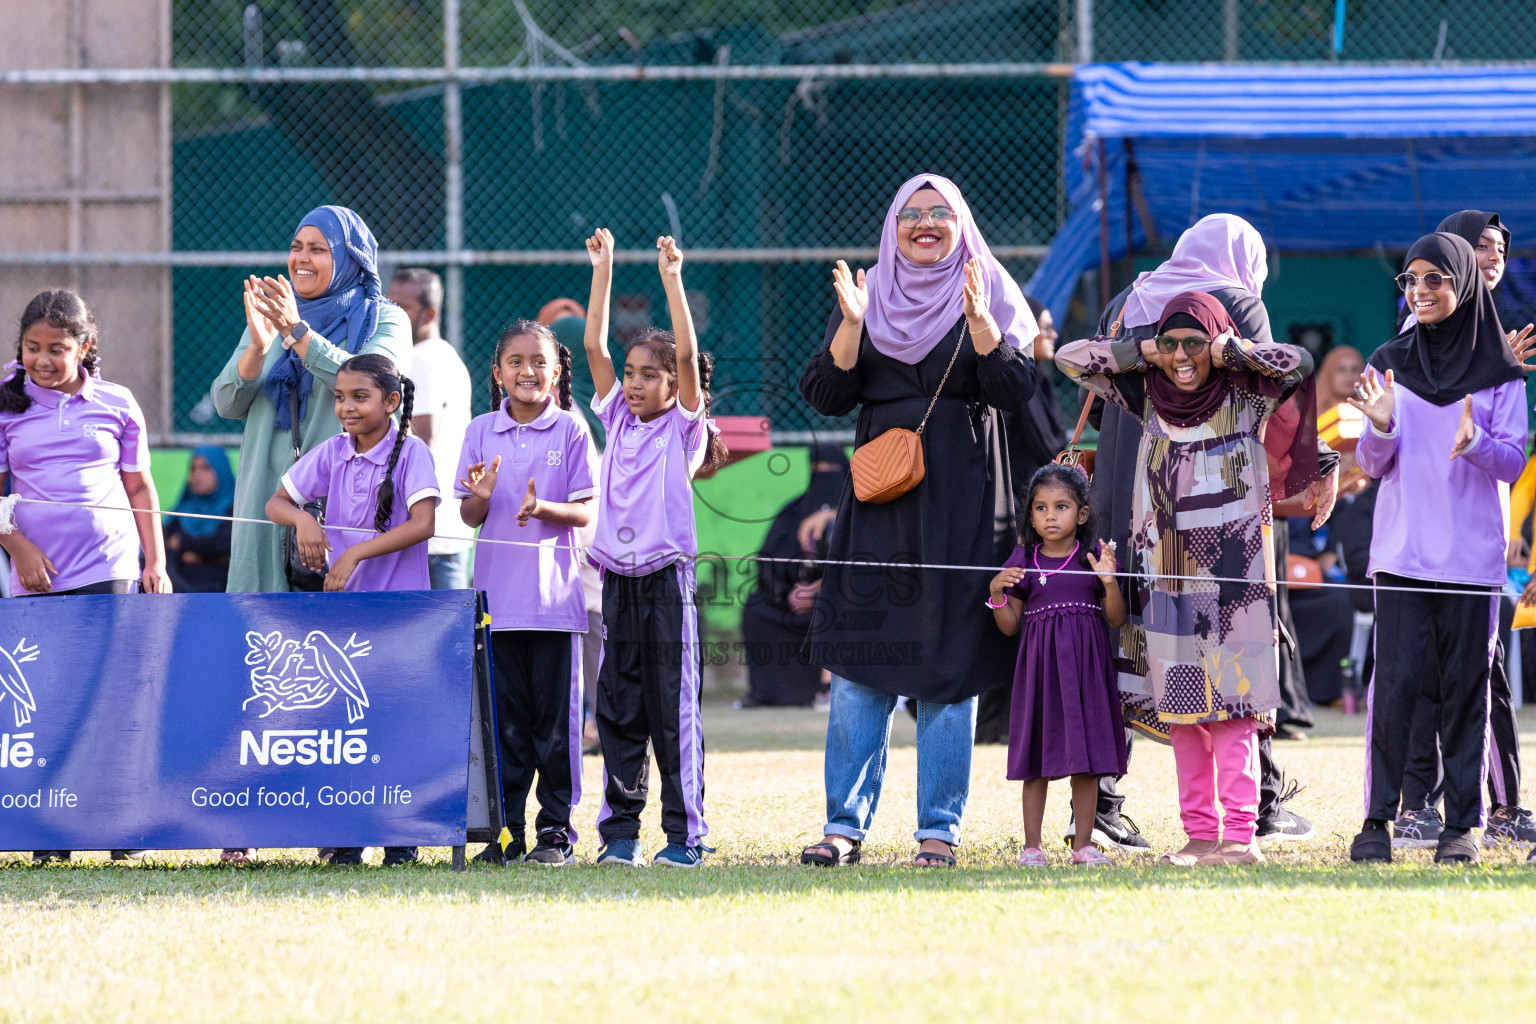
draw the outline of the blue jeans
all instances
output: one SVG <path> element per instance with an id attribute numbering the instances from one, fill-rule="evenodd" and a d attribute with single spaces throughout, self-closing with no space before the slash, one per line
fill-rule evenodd
<path id="1" fill-rule="evenodd" d="M 467 589 L 469 585 L 466 572 L 466 552 L 460 552 L 450 555 L 429 555 L 429 573 L 431 590 L 448 590 Z"/>
<path id="2" fill-rule="evenodd" d="M 831 704 L 825 755 L 825 785 L 829 815 L 823 833 L 861 841 L 866 838 L 877 808 L 886 767 L 892 719 L 897 697 L 833 674 L 831 686 Z M 961 821 L 968 798 L 976 717 L 977 698 L 950 704 L 916 701 L 918 777 L 917 794 L 918 826 L 916 840 L 937 839 L 958 846 Z"/>

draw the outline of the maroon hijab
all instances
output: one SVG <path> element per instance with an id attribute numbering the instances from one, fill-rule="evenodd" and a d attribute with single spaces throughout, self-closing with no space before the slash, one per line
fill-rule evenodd
<path id="1" fill-rule="evenodd" d="M 1316 378 L 1310 374 L 1294 394 L 1295 402 L 1282 402 L 1261 430 L 1269 465 L 1272 500 L 1278 501 L 1299 495 L 1321 477 L 1317 443 Z M 1178 427 L 1192 427 L 1209 419 L 1223 404 L 1233 387 L 1233 369 L 1219 370 L 1214 367 L 1203 384 L 1190 392 L 1180 388 L 1160 370 L 1149 370 L 1146 381 L 1148 398 L 1162 419 Z M 1181 312 L 1195 319 L 1212 340 L 1225 331 L 1238 332 L 1222 303 L 1205 292 L 1185 292 L 1168 301 L 1157 326 L 1160 334 L 1171 316 Z"/>
<path id="2" fill-rule="evenodd" d="M 1192 427 L 1204 422 L 1224 403 L 1231 388 L 1230 377 L 1213 366 L 1205 381 L 1193 390 L 1180 389 L 1162 370 L 1149 368 L 1146 381 L 1148 398 L 1161 418 L 1172 425 L 1184 428 Z M 1158 322 L 1158 333 L 1162 334 L 1169 319 L 1179 312 L 1193 317 L 1212 341 L 1226 330 L 1236 334 L 1236 328 L 1225 308 L 1220 302 L 1205 292 L 1182 292 L 1167 302 Z"/>

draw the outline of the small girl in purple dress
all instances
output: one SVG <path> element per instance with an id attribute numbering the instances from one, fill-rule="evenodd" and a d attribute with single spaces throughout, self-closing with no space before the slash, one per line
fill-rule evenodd
<path id="1" fill-rule="evenodd" d="M 1114 545 L 1095 541 L 1087 480 L 1077 469 L 1051 463 L 1037 471 L 1031 481 L 1023 537 L 991 584 L 988 603 L 1003 634 L 1023 633 L 1016 668 L 1009 736 L 1008 779 L 1023 780 L 1023 811 L 1026 845 L 1018 860 L 1022 867 L 1048 866 L 1039 842 L 1049 781 L 1070 776 L 1076 827 L 1071 861 L 1078 865 L 1105 866 L 1111 863 L 1091 842 L 1099 776 L 1124 774 L 1128 763 L 1119 696 L 1107 626 L 1118 629 L 1126 620 L 1126 604 L 1115 578 Z"/>

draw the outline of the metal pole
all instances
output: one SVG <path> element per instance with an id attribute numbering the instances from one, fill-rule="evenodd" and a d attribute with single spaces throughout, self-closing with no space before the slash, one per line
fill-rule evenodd
<path id="1" fill-rule="evenodd" d="M 1236 62 L 1239 57 L 1240 33 L 1239 0 L 1224 0 L 1223 11 L 1223 60 L 1227 62 Z"/>
<path id="2" fill-rule="evenodd" d="M 1093 0 L 1076 0 L 1077 55 L 1077 61 L 1081 63 L 1093 62 Z"/>
<path id="3" fill-rule="evenodd" d="M 1106 148 L 1104 139 L 1096 139 L 1097 177 L 1099 208 L 1100 275 L 1101 308 L 1108 308 L 1112 298 L 1111 283 L 1108 200 L 1108 179 L 1106 165 Z"/>
<path id="4" fill-rule="evenodd" d="M 459 254 L 463 249 L 463 195 L 461 83 L 459 77 L 459 0 L 443 0 L 444 68 L 446 75 L 443 98 L 445 169 L 444 213 L 445 246 L 448 251 Z M 445 338 L 456 350 L 463 351 L 463 264 L 454 260 L 445 267 L 445 320 L 443 325 Z"/>

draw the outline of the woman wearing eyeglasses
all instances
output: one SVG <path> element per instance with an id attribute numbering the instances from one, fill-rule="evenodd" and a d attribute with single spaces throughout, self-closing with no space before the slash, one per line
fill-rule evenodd
<path id="1" fill-rule="evenodd" d="M 1490 679 L 1489 750 L 1488 790 L 1491 806 L 1482 840 L 1485 847 L 1504 841 L 1523 844 L 1536 843 L 1536 817 L 1521 804 L 1521 769 L 1518 730 L 1502 635 L 1496 647 Z M 1415 712 L 1409 756 L 1403 782 L 1401 808 L 1393 827 L 1395 848 L 1436 847 L 1444 825 L 1439 812 L 1444 780 L 1438 732 L 1439 710 L 1434 701 L 1422 697 Z M 1463 209 L 1444 218 L 1435 230 L 1461 236 L 1473 247 L 1478 269 L 1491 292 L 1497 289 L 1504 275 L 1512 234 L 1497 213 Z M 1530 552 L 1524 551 L 1521 530 L 1524 517 L 1512 513 L 1508 565 L 1525 566 Z M 1505 334 L 1517 359 L 1523 360 L 1536 345 L 1530 323 L 1522 329 Z M 1402 333 L 1417 322 L 1405 294 Z M 1536 460 L 1527 461 L 1528 473 L 1536 464 Z M 1507 637 L 1507 617 L 1500 631 Z"/>
<path id="2" fill-rule="evenodd" d="M 881 794 L 894 709 L 899 695 L 917 700 L 917 866 L 952 867 L 969 790 L 977 695 L 1011 679 L 1017 647 L 981 611 L 990 578 L 1017 540 L 1002 410 L 1017 409 L 1035 390 L 1035 368 L 1028 352 L 1039 329 L 1017 285 L 990 252 L 958 188 L 945 178 L 924 174 L 903 184 L 885 217 L 876 267 L 855 275 L 840 261 L 832 277 L 837 300 L 823 343 L 800 379 L 801 392 L 816 411 L 832 418 L 858 411 L 854 442 L 860 448 L 893 428 L 922 429 L 925 475 L 916 486 L 883 504 L 859 500 L 851 486 L 844 489 L 830 537 L 827 566 L 811 617 L 810 651 L 815 663 L 833 673 L 825 759 L 827 811 L 823 840 L 803 850 L 802 863 L 830 866 L 857 862 Z M 905 568 L 918 564 L 988 567 L 990 571 Z M 849 567 L 840 560 L 905 564 Z"/>
<path id="3" fill-rule="evenodd" d="M 1429 682 L 1437 691 L 1445 777 L 1445 818 L 1436 849 L 1436 862 L 1474 862 L 1479 850 L 1467 832 L 1483 823 L 1482 783 L 1485 772 L 1489 677 L 1499 592 L 1506 578 L 1509 485 L 1522 471 L 1528 408 L 1523 370 L 1511 351 L 1471 244 L 1458 235 L 1443 232 L 1421 237 L 1407 252 L 1405 272 L 1397 278 L 1417 322 L 1375 351 L 1351 403 L 1370 420 L 1355 453 L 1362 470 L 1380 479 L 1368 571 L 1376 583 L 1375 666 L 1367 710 L 1366 819 L 1350 850 L 1354 861 L 1383 862 L 1392 859 L 1388 825 L 1398 812 L 1415 704 Z M 1487 592 L 1478 596 L 1446 590 Z"/>
<path id="4" fill-rule="evenodd" d="M 1240 339 L 1225 307 L 1205 291 L 1179 294 L 1164 304 L 1154 337 L 1135 340 L 1104 336 L 1078 341 L 1056 351 L 1056 366 L 1078 383 L 1143 420 L 1137 453 L 1129 554 L 1145 635 L 1145 677 L 1121 677 L 1127 720 L 1141 719 L 1152 732 L 1166 732 L 1175 754 L 1182 820 L 1189 842 L 1162 860 L 1178 866 L 1262 861 L 1255 837 L 1259 799 L 1258 733 L 1281 702 L 1270 525 L 1271 481 L 1262 437 L 1265 422 L 1290 393 L 1311 383 L 1312 359 L 1297 346 Z M 1299 426 L 1287 482 L 1276 481 L 1276 497 L 1290 496 L 1299 481 L 1317 480 L 1315 421 L 1310 439 L 1305 418 Z"/>

